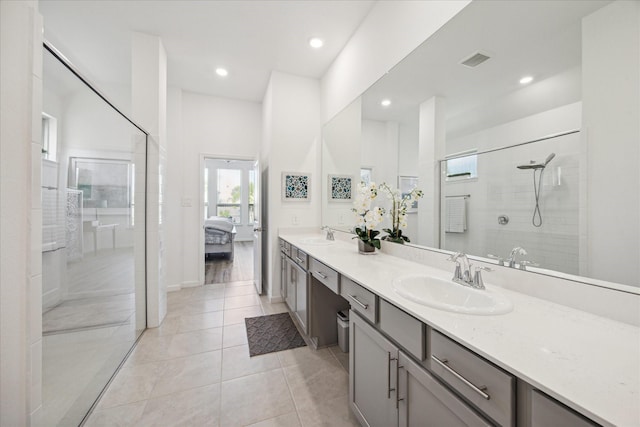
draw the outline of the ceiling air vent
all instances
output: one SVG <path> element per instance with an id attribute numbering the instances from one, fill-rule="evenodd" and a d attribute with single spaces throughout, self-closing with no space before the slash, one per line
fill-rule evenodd
<path id="1" fill-rule="evenodd" d="M 461 64 L 468 67 L 473 68 L 479 65 L 489 59 L 491 58 L 483 53 L 477 52 L 467 58 L 462 61 L 461 60 Z"/>

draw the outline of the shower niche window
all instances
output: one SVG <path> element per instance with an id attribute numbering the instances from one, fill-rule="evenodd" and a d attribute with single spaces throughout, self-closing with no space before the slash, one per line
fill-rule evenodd
<path id="1" fill-rule="evenodd" d="M 478 177 L 477 162 L 478 158 L 476 150 L 472 150 L 448 156 L 447 160 L 444 161 L 444 175 L 446 181 L 457 181 L 461 180 L 474 179 Z"/>

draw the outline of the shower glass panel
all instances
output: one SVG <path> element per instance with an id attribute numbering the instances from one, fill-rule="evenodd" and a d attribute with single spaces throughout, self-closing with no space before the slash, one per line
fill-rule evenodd
<path id="1" fill-rule="evenodd" d="M 580 133 L 576 132 L 539 141 L 477 154 L 477 176 L 471 179 L 453 181 L 447 180 L 447 160 L 441 161 L 441 249 L 452 250 L 487 258 L 500 257 L 506 260 L 513 248 L 522 247 L 527 254 L 519 253 L 518 260 L 523 260 L 527 270 L 544 269 L 580 275 L 581 256 L 585 257 L 585 251 L 581 249 L 580 227 L 584 220 L 580 215 L 581 183 L 581 156 Z"/>
<path id="2" fill-rule="evenodd" d="M 77 426 L 81 423 L 146 326 L 145 295 L 145 207 L 146 135 L 121 115 L 75 75 L 49 51 L 44 49 L 43 122 L 48 122 L 43 134 L 47 139 L 47 149 L 43 151 L 42 165 L 43 285 L 43 313 L 42 322 L 43 344 L 43 426 Z"/>

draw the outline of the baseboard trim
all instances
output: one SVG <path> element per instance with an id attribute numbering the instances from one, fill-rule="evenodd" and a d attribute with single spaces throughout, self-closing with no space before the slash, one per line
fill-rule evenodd
<path id="1" fill-rule="evenodd" d="M 181 286 L 183 287 L 181 288 L 186 288 L 197 287 L 201 286 L 201 283 L 198 281 L 190 281 L 186 282 L 183 282 Z"/>
<path id="2" fill-rule="evenodd" d="M 167 288 L 167 292 L 176 292 L 181 290 L 182 289 L 182 285 L 178 284 L 174 284 L 176 285 L 169 285 Z"/>
<path id="3" fill-rule="evenodd" d="M 273 297 L 269 298 L 270 303 L 279 303 L 284 302 L 284 298 L 280 296 L 276 297 Z"/>

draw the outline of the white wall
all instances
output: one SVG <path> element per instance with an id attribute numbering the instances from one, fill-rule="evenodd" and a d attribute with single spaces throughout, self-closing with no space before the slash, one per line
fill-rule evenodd
<path id="1" fill-rule="evenodd" d="M 42 406 L 42 274 L 42 221 L 40 194 L 41 159 L 42 65 L 42 19 L 38 12 L 37 3 L 32 1 L 2 1 L 0 5 L 0 171 L 2 177 L 0 184 L 0 303 L 0 426 L 26 426 L 38 424 Z"/>
<path id="2" fill-rule="evenodd" d="M 419 135 L 418 122 L 414 123 L 400 123 L 398 143 L 398 174 L 405 176 L 418 176 L 419 169 L 418 162 L 419 157 L 418 142 Z"/>
<path id="3" fill-rule="evenodd" d="M 263 103 L 264 128 L 263 133 L 265 142 L 261 157 L 268 161 L 268 213 L 267 232 L 263 234 L 263 239 L 267 239 L 268 254 L 263 254 L 263 262 L 267 263 L 266 276 L 262 279 L 266 284 L 268 296 L 273 300 L 281 299 L 279 282 L 280 278 L 278 237 L 278 229 L 282 227 L 301 226 L 299 227 L 320 226 L 321 205 L 320 160 L 320 89 L 318 80 L 296 76 L 280 72 L 273 71 Z M 311 200 L 307 202 L 284 202 L 281 197 L 281 172 L 305 172 L 311 174 Z"/>
<path id="4" fill-rule="evenodd" d="M 398 163 L 398 122 L 385 122 L 370 120 L 362 120 L 361 165 L 373 168 L 372 175 L 374 181 L 377 185 L 385 182 L 392 187 L 397 187 Z"/>
<path id="5" fill-rule="evenodd" d="M 172 289 L 176 289 L 180 286 L 193 286 L 202 284 L 204 265 L 199 255 L 202 250 L 201 243 L 204 210 L 201 189 L 201 182 L 203 175 L 200 163 L 202 156 L 218 158 L 257 159 L 260 148 L 262 125 L 261 104 L 257 103 L 203 95 L 172 88 L 169 92 L 168 117 L 168 143 L 167 214 L 165 225 L 171 243 L 167 248 L 169 260 L 182 260 L 170 263 L 167 272 L 168 285 Z"/>
<path id="6" fill-rule="evenodd" d="M 587 202 L 588 222 L 588 276 L 638 286 L 640 274 L 640 193 L 639 189 L 640 177 L 640 65 L 640 2 L 616 1 L 583 19 L 583 114 L 589 169 L 587 176 L 589 195 Z M 624 206 L 618 203 L 624 199 Z"/>
<path id="7" fill-rule="evenodd" d="M 354 223 L 351 201 L 329 201 L 330 188 L 329 175 L 352 175 L 352 196 L 356 190 L 356 186 L 360 179 L 362 126 L 360 97 L 323 127 L 322 134 L 322 166 L 321 188 L 322 220 L 324 225 L 351 230 Z"/>
<path id="8" fill-rule="evenodd" d="M 166 123 L 167 95 L 167 58 L 165 49 L 159 37 L 133 32 L 132 40 L 132 118 L 149 132 L 147 144 L 146 184 L 147 188 L 146 201 L 146 226 L 144 232 L 146 241 L 147 327 L 158 327 L 166 315 L 167 305 L 167 287 L 165 279 L 166 257 L 164 250 L 167 243 L 164 233 L 164 185 L 167 160 Z M 140 258 L 136 253 L 136 259 Z"/>
<path id="9" fill-rule="evenodd" d="M 432 35 L 471 1 L 464 0 L 428 1 L 383 1 L 376 2 L 371 11 L 321 79 L 322 103 L 322 122 L 325 123 L 359 96 L 376 81 L 425 40 Z"/>

